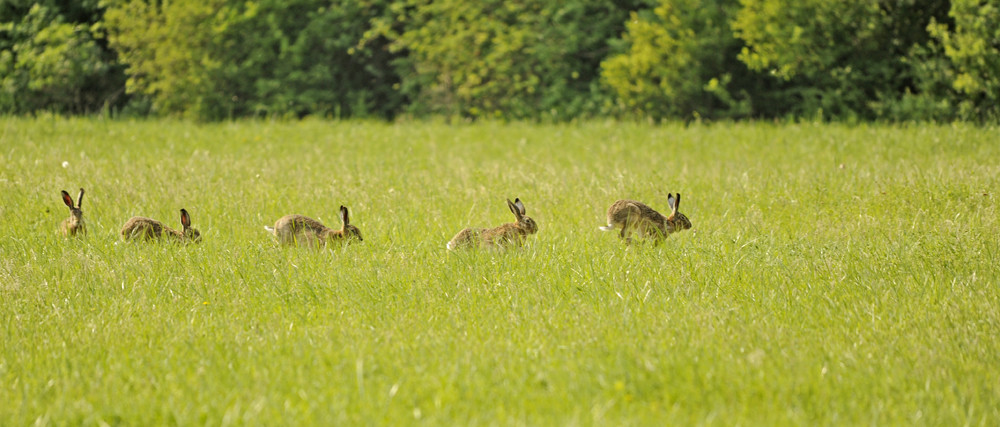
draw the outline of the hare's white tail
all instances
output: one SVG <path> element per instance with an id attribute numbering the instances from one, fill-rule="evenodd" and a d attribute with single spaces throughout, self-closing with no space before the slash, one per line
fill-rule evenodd
<path id="1" fill-rule="evenodd" d="M 453 242 L 449 241 L 446 246 L 447 249 L 450 250 L 454 250 Z"/>
<path id="2" fill-rule="evenodd" d="M 608 226 L 600 226 L 599 229 L 603 231 L 612 231 L 616 228 L 611 224 L 606 225 Z"/>
<path id="3" fill-rule="evenodd" d="M 274 234 L 275 230 L 273 227 L 267 226 L 265 224 L 264 228 L 270 233 Z"/>

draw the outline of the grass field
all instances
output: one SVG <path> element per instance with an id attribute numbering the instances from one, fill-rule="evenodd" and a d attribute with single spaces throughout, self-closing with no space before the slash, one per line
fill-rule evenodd
<path id="1" fill-rule="evenodd" d="M 0 425 L 95 424 L 153 425 L 166 424 L 692 425 L 829 424 L 1000 425 L 1000 174 L 999 129 L 956 125 L 865 126 L 794 124 L 645 125 L 604 122 L 560 125 L 325 122 L 196 124 L 172 121 L 126 122 L 45 117 L 0 120 Z M 669 192 L 683 193 L 681 209 L 695 226 L 660 245 L 623 246 L 614 234 L 601 232 L 606 208 L 617 198 L 636 198 L 664 211 Z M 278 247 L 263 228 L 287 213 L 305 214 L 336 226 L 338 206 L 347 204 L 365 242 L 320 250 Z M 449 253 L 443 246 L 460 228 L 513 221 L 504 199 L 520 197 L 541 230 L 520 250 Z M 151 216 L 179 229 L 179 208 L 187 208 L 204 241 L 198 246 L 120 243 L 119 228 L 131 215 Z M 58 191 L 88 190 L 82 206 L 90 234 L 68 241 L 56 233 L 67 213 Z"/>

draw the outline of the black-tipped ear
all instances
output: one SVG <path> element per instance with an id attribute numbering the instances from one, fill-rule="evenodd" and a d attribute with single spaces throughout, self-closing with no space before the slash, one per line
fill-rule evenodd
<path id="1" fill-rule="evenodd" d="M 64 190 L 62 191 L 61 192 L 62 198 L 65 204 L 71 209 L 75 206 L 73 206 L 73 201 L 69 193 Z"/>
<path id="2" fill-rule="evenodd" d="M 520 220 L 522 216 L 522 215 L 519 209 L 515 203 L 510 201 L 508 198 L 506 201 L 510 210 L 515 216 L 518 220 Z"/>
<path id="3" fill-rule="evenodd" d="M 349 225 L 349 213 L 348 208 L 347 208 L 343 205 L 340 206 L 340 211 L 342 222 L 345 226 Z"/>
<path id="4" fill-rule="evenodd" d="M 180 211 L 181 213 L 181 222 L 184 227 L 185 228 L 189 228 L 191 224 L 190 216 L 186 210 L 182 208 Z"/>
<path id="5" fill-rule="evenodd" d="M 517 208 L 519 210 L 520 216 L 524 216 L 526 214 L 526 210 L 523 204 L 519 199 L 520 198 L 516 198 L 514 204 Z"/>
<path id="6" fill-rule="evenodd" d="M 673 208 L 675 212 L 679 209 L 679 206 L 681 198 L 681 194 L 677 192 L 676 197 L 676 201 Z"/>
<path id="7" fill-rule="evenodd" d="M 672 194 L 674 193 L 669 193 L 668 196 L 668 205 L 670 208 L 672 212 L 676 212 L 678 199 Z"/>
<path id="8" fill-rule="evenodd" d="M 82 201 L 84 193 L 84 189 L 82 188 L 80 188 L 79 196 L 77 202 L 77 208 L 82 208 Z"/>

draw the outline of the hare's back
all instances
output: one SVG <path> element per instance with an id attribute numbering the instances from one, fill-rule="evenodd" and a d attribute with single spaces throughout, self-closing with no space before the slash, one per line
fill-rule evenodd
<path id="1" fill-rule="evenodd" d="M 123 226 L 121 232 L 122 235 L 125 239 L 138 237 L 153 238 L 160 236 L 165 228 L 161 222 L 145 217 L 131 217 Z"/>
<path id="2" fill-rule="evenodd" d="M 502 244 L 514 242 L 518 242 L 526 237 L 528 232 L 514 223 L 507 223 L 498 227 L 489 229 L 483 230 L 481 235 L 484 243 L 488 245 Z"/>
<path id="3" fill-rule="evenodd" d="M 279 236 L 305 233 L 316 234 L 322 233 L 329 228 L 318 221 L 312 218 L 301 215 L 286 215 L 278 220 L 274 225 L 275 234 Z"/>
<path id="4" fill-rule="evenodd" d="M 133 228 L 143 226 L 158 227 L 162 228 L 163 224 L 158 221 L 150 218 L 136 216 L 131 218 L 124 224 L 123 228 Z"/>
<path id="5" fill-rule="evenodd" d="M 663 216 L 648 205 L 638 201 L 627 199 L 623 199 L 615 202 L 609 207 L 607 214 L 609 223 L 620 223 L 630 216 L 637 214 L 642 218 L 651 219 L 659 219 Z"/>

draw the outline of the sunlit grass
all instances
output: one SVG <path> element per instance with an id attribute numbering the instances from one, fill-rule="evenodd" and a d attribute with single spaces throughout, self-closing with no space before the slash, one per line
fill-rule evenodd
<path id="1" fill-rule="evenodd" d="M 998 129 L 966 126 L 877 126 L 740 124 L 651 126 L 605 122 L 566 125 L 306 122 L 196 125 L 184 122 L 125 122 L 47 118 L 0 120 L 0 317 L 0 424 L 360 424 L 534 424 L 996 424 L 999 419 L 1000 225 L 995 201 L 1000 173 Z M 623 246 L 614 233 L 599 232 L 607 206 L 619 197 L 635 198 L 665 211 L 670 192 L 683 193 L 681 209 L 695 226 L 657 245 Z M 263 226 L 294 212 L 337 226 L 339 205 L 348 206 L 366 241 L 319 251 L 278 247 Z M 443 246 L 460 229 L 514 221 L 504 200 L 520 197 L 540 230 L 522 250 L 447 252 Z M 179 230 L 179 208 L 186 208 L 203 237 L 200 245 L 122 243 L 117 231 L 133 215 L 149 216 Z M 58 191 L 87 188 L 83 209 L 89 235 L 69 241 L 58 236 L 59 222 L 69 215 Z"/>

